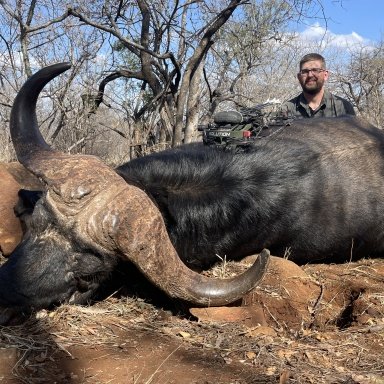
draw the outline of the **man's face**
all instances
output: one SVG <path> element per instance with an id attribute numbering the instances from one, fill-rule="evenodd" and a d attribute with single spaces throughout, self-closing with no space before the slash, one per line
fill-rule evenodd
<path id="1" fill-rule="evenodd" d="M 325 82 L 328 78 L 328 71 L 323 68 L 321 61 L 315 60 L 309 61 L 304 63 L 301 68 L 297 76 L 300 83 L 304 92 L 313 95 L 319 93 L 323 87 Z"/>

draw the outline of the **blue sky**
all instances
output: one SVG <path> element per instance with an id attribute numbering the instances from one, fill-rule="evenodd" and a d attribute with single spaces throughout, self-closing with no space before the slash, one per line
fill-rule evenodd
<path id="1" fill-rule="evenodd" d="M 328 26 L 321 18 L 320 13 L 318 20 L 307 20 L 309 24 L 317 24 L 323 28 L 327 27 L 329 32 L 333 34 L 340 35 L 353 38 L 357 35 L 365 40 L 378 41 L 384 36 L 384 0 L 320 0 L 324 7 L 324 11 L 325 15 L 328 19 Z M 302 31 L 307 28 L 303 25 L 298 28 Z"/>

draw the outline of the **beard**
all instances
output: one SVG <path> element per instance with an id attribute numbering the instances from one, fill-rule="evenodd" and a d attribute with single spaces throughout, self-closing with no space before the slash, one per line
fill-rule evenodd
<path id="1" fill-rule="evenodd" d="M 314 80 L 312 78 L 310 84 L 308 79 L 306 82 L 301 83 L 303 91 L 308 94 L 315 95 L 320 92 L 323 87 L 324 83 L 325 82 L 321 79 Z"/>

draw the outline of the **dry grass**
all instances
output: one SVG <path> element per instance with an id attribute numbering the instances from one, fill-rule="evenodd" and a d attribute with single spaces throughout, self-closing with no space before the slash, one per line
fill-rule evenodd
<path id="1" fill-rule="evenodd" d="M 166 344 L 174 345 L 175 352 L 181 348 L 214 354 L 227 366 L 242 366 L 244 371 L 256 372 L 271 378 L 270 382 L 291 383 L 313 383 L 384 384 L 384 277 L 382 273 L 384 260 L 374 262 L 350 263 L 338 266 L 308 266 L 304 268 L 309 281 L 317 284 L 318 292 L 313 301 L 306 309 L 309 320 L 295 327 L 287 321 L 289 313 L 276 313 L 272 304 L 292 300 L 301 305 L 285 285 L 270 285 L 268 279 L 256 290 L 256 294 L 263 298 L 263 309 L 270 320 L 268 324 L 273 333 L 262 334 L 258 326 L 250 327 L 239 322 L 213 321 L 197 321 L 178 316 L 137 298 L 120 298 L 112 297 L 88 307 L 64 305 L 52 311 L 41 311 L 21 325 L 10 327 L 0 327 L 0 349 L 15 352 L 15 362 L 12 375 L 21 382 L 32 384 L 43 382 L 39 377 L 25 379 L 25 370 L 34 368 L 43 373 L 48 362 L 63 352 L 71 358 L 73 347 L 86 348 L 102 347 L 119 350 L 129 341 L 122 341 L 122 336 L 130 335 L 130 343 L 134 345 L 135 333 L 146 334 L 150 338 L 162 338 Z M 334 319 L 339 315 L 342 292 L 348 298 L 351 281 L 353 287 L 367 284 L 365 292 L 356 298 L 365 312 L 361 321 L 341 328 Z M 209 272 L 215 276 L 230 276 L 241 271 L 248 264 L 227 262 Z M 155 365 L 151 374 L 131 383 L 150 383 L 163 365 Z M 294 275 L 292 279 L 295 286 L 304 278 Z M 321 328 L 312 320 L 323 315 Z M 261 382 L 262 381 L 240 381 L 244 384 Z M 273 267 L 268 274 L 274 274 Z M 346 300 L 345 309 L 350 304 Z"/>

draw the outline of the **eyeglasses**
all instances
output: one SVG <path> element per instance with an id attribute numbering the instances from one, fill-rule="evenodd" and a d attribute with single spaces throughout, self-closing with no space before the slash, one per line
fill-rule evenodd
<path id="1" fill-rule="evenodd" d="M 311 71 L 314 75 L 318 75 L 322 72 L 326 71 L 327 70 L 320 68 L 311 68 L 309 69 L 303 69 L 299 71 L 299 74 L 303 76 L 307 76 Z"/>

